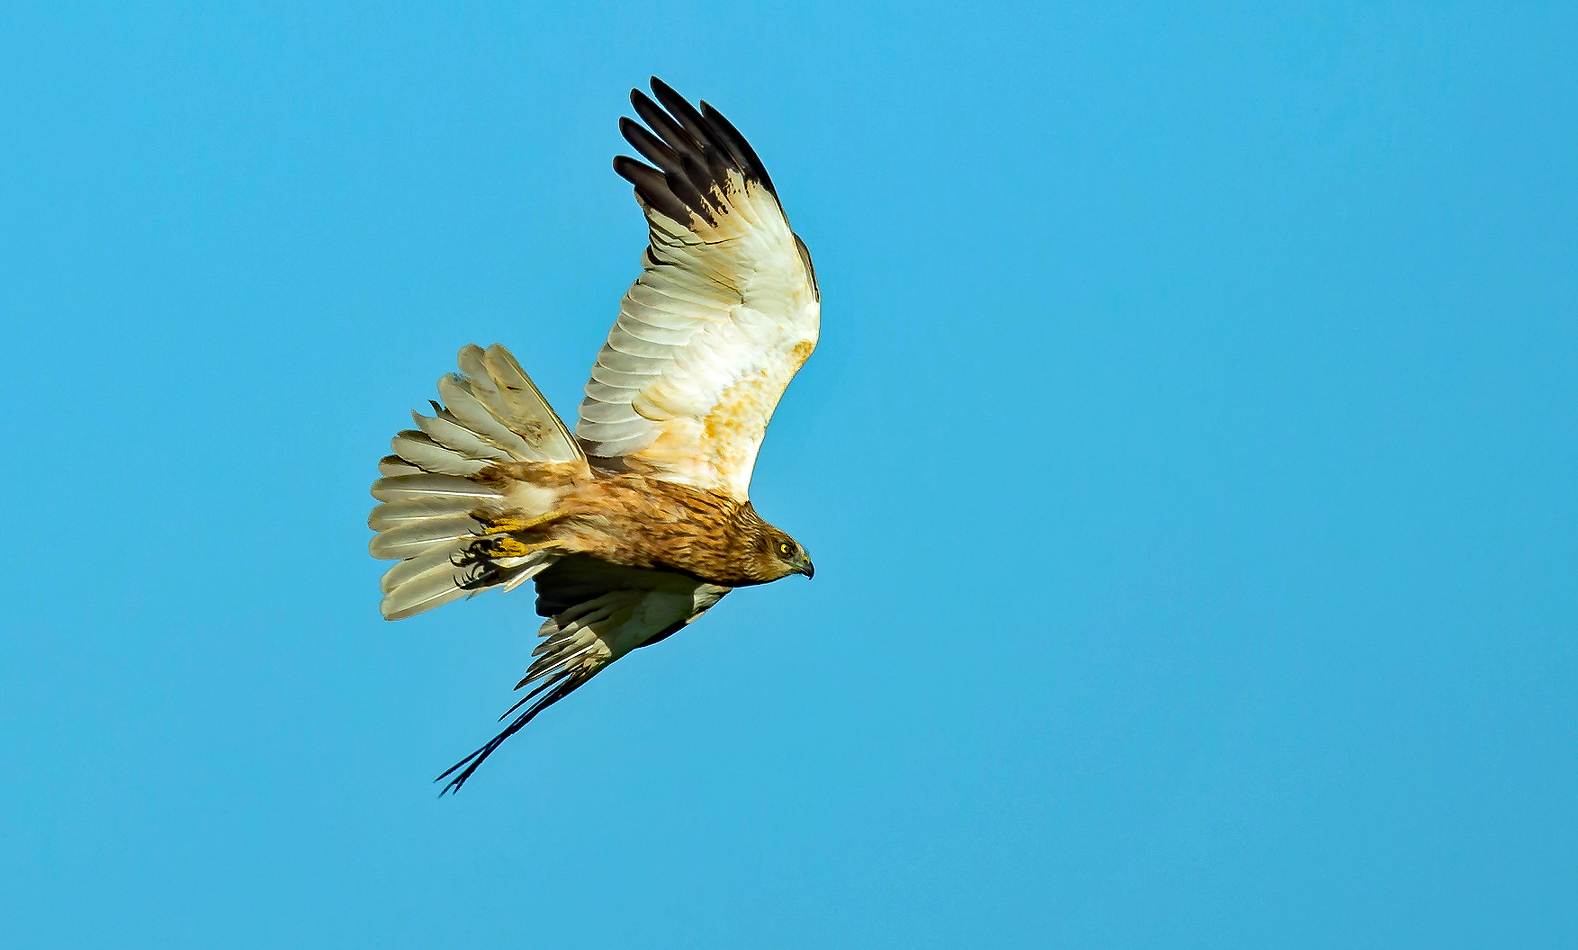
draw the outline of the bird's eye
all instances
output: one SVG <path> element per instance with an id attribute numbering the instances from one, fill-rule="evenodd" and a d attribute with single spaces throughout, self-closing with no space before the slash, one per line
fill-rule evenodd
<path id="1" fill-rule="evenodd" d="M 791 554 L 793 549 L 791 543 L 784 541 L 786 542 L 780 542 L 778 547 L 780 555 L 787 556 Z"/>

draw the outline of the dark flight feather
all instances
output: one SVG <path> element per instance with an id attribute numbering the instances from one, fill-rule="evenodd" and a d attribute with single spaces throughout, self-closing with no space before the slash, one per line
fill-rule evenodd
<path id="1" fill-rule="evenodd" d="M 747 181 L 760 184 L 777 199 L 776 189 L 759 158 L 735 127 L 718 111 L 703 101 L 700 112 L 664 82 L 653 76 L 651 86 L 656 102 L 639 90 L 631 90 L 631 104 L 646 128 L 628 118 L 622 118 L 619 126 L 624 137 L 652 166 L 622 155 L 615 160 L 615 171 L 634 185 L 645 204 L 682 224 L 689 220 L 688 208 L 712 225 L 727 209 L 719 203 L 727 193 L 728 174 L 734 170 Z"/>

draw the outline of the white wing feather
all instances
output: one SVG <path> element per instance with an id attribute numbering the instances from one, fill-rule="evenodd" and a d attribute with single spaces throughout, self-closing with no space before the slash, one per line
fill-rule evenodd
<path id="1" fill-rule="evenodd" d="M 663 171 L 623 158 L 615 168 L 634 183 L 650 227 L 650 245 L 643 258 L 644 272 L 622 299 L 620 314 L 590 376 L 576 431 L 589 455 L 600 462 L 747 499 L 752 470 L 771 415 L 790 380 L 815 347 L 819 329 L 819 297 L 808 253 L 788 224 L 765 170 L 732 126 L 705 103 L 699 113 L 656 80 L 653 89 L 668 110 L 666 114 L 638 91 L 631 100 L 658 137 L 629 121 L 621 127 L 632 144 Z"/>

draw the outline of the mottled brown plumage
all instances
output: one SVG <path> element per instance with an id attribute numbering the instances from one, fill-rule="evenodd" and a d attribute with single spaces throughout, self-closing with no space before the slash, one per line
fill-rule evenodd
<path id="1" fill-rule="evenodd" d="M 590 468 L 578 473 L 566 466 L 515 462 L 495 466 L 481 473 L 477 480 L 508 493 L 523 484 L 560 493 L 551 511 L 541 514 L 518 510 L 479 511 L 479 522 L 498 527 L 489 537 L 509 537 L 529 550 L 553 550 L 562 554 L 585 554 L 615 565 L 677 572 L 715 585 L 733 588 L 771 582 L 795 573 L 811 574 L 812 568 L 803 548 L 787 534 L 759 517 L 750 501 L 741 502 L 721 492 L 698 489 L 649 476 L 604 472 Z M 528 525 L 511 531 L 511 523 Z"/>
<path id="2" fill-rule="evenodd" d="M 636 648 L 659 642 L 699 618 L 730 590 L 814 571 L 803 547 L 757 515 L 748 491 L 757 454 L 780 396 L 817 344 L 821 303 L 808 249 L 791 228 L 762 162 L 731 123 L 704 102 L 699 110 L 655 78 L 652 99 L 634 90 L 631 103 L 650 131 L 627 119 L 620 125 L 627 139 L 653 166 L 621 156 L 614 170 L 633 184 L 650 229 L 642 274 L 621 300 L 620 313 L 594 365 L 573 435 L 503 346 L 462 348 L 458 372 L 441 379 L 433 416 L 414 414 L 417 427 L 397 433 L 374 486 L 372 555 L 397 562 L 381 578 L 383 616 L 395 621 L 486 590 L 536 583 L 541 638 L 521 687 L 532 688 L 506 716 L 526 706 L 504 731 L 443 775 L 456 790 L 503 741 L 551 705 Z"/>

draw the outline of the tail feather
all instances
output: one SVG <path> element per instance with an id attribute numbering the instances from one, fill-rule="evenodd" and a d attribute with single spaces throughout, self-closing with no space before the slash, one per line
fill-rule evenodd
<path id="1" fill-rule="evenodd" d="M 388 455 L 381 459 L 378 466 L 379 473 L 383 476 L 395 476 L 413 474 L 418 474 L 423 470 L 397 455 Z"/>
<path id="2" fill-rule="evenodd" d="M 472 386 L 466 378 L 457 374 L 451 374 L 438 381 L 437 387 L 448 411 L 448 417 L 465 428 L 467 435 L 473 435 L 493 450 L 490 457 L 500 460 L 517 459 L 537 459 L 541 454 L 516 433 L 511 430 L 474 395 Z"/>
<path id="3" fill-rule="evenodd" d="M 382 615 L 388 620 L 403 619 L 452 601 L 468 596 L 473 592 L 457 584 L 451 571 L 427 572 L 397 587 L 386 595 L 380 605 Z"/>
<path id="4" fill-rule="evenodd" d="M 550 462 L 587 464 L 578 444 L 510 354 L 501 346 L 467 346 L 458 355 L 462 373 L 445 376 L 437 385 L 444 404 L 433 403 L 433 416 L 413 413 L 417 428 L 400 431 L 391 442 L 393 453 L 382 460 L 371 494 L 382 503 L 374 508 L 367 523 L 376 533 L 369 550 L 377 558 L 399 560 L 383 576 L 381 613 L 388 619 L 400 619 L 493 587 L 511 589 L 550 566 L 560 555 L 551 549 L 519 554 L 520 546 L 503 544 L 487 531 L 492 520 L 518 503 L 496 480 L 485 482 L 486 472 L 502 462 Z"/>
<path id="5" fill-rule="evenodd" d="M 493 444 L 472 430 L 444 407 L 434 402 L 434 416 L 426 416 L 413 411 L 412 415 L 421 430 L 435 443 L 461 459 L 489 462 L 507 461 L 514 457 L 507 451 Z"/>
<path id="6" fill-rule="evenodd" d="M 431 572 L 441 572 L 453 578 L 453 550 L 443 549 L 404 559 L 387 570 L 380 581 L 381 593 L 389 594 L 401 587 L 414 582 L 421 577 Z"/>
<path id="7" fill-rule="evenodd" d="M 506 348 L 496 344 L 485 349 L 472 345 L 461 349 L 458 359 L 460 369 L 470 380 L 470 393 L 495 418 L 509 421 L 509 428 L 527 442 L 536 461 L 584 461 L 585 457 L 577 441 Z"/>
<path id="8" fill-rule="evenodd" d="M 456 542 L 471 541 L 477 537 L 477 520 L 468 514 L 435 515 L 421 520 L 407 521 L 379 532 L 370 543 L 372 556 L 382 559 L 399 559 L 415 557 L 433 548 L 454 546 Z"/>
<path id="9" fill-rule="evenodd" d="M 376 480 L 370 490 L 374 497 L 384 502 L 409 501 L 425 501 L 436 504 L 448 501 L 460 506 L 454 510 L 464 510 L 501 499 L 503 495 L 497 490 L 464 477 L 424 472 L 420 474 L 386 477 Z"/>
<path id="10" fill-rule="evenodd" d="M 377 531 L 398 527 L 410 522 L 426 520 L 430 518 L 466 512 L 470 509 L 460 507 L 455 501 L 446 498 L 436 500 L 418 499 L 389 502 L 375 506 L 369 518 L 369 527 Z"/>
<path id="11" fill-rule="evenodd" d="M 391 442 L 392 448 L 398 456 L 419 466 L 418 471 L 465 476 L 475 475 L 491 464 L 491 460 L 471 458 L 449 447 L 439 443 L 425 432 L 413 430 L 402 430 Z"/>

